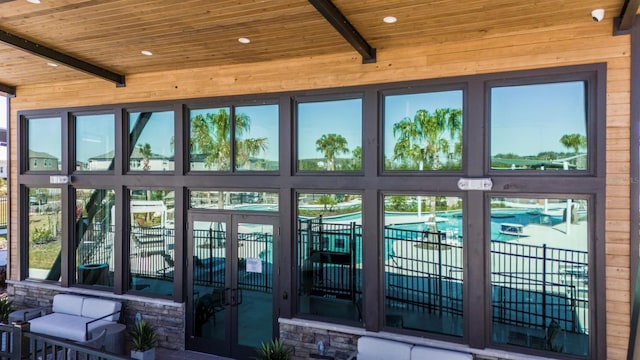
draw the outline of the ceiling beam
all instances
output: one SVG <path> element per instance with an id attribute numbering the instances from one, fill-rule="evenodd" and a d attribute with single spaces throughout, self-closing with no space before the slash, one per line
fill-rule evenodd
<path id="1" fill-rule="evenodd" d="M 626 0 L 621 11 L 619 18 L 614 19 L 614 34 L 623 34 L 628 33 L 631 29 L 635 20 L 638 10 L 640 6 L 640 0 Z"/>
<path id="2" fill-rule="evenodd" d="M 117 87 L 125 87 L 125 76 L 111 71 L 57 51 L 40 44 L 28 40 L 0 29 L 0 42 L 35 55 L 89 74 L 115 83 Z"/>
<path id="3" fill-rule="evenodd" d="M 16 89 L 15 87 L 0 83 L 0 94 L 2 93 L 9 97 L 14 97 L 16 94 Z"/>
<path id="4" fill-rule="evenodd" d="M 361 54 L 363 58 L 363 63 L 376 63 L 376 49 L 371 47 L 367 42 L 340 11 L 330 0 L 308 0 L 325 18 L 351 45 L 351 46 Z"/>

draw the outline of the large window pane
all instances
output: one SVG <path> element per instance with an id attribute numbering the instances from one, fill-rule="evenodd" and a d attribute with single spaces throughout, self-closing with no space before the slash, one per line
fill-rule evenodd
<path id="1" fill-rule="evenodd" d="M 196 110 L 190 110 L 190 169 L 193 171 L 229 171 L 231 167 L 231 139 L 230 130 L 231 126 L 230 117 L 230 108 L 226 107 L 224 108 L 216 108 Z"/>
<path id="2" fill-rule="evenodd" d="M 463 228 L 462 199 L 457 197 L 389 195 L 384 197 L 385 210 L 384 214 L 385 306 L 384 326 L 410 329 L 459 336 L 463 336 Z"/>
<path id="3" fill-rule="evenodd" d="M 299 313 L 329 318 L 352 321 L 362 321 L 362 230 L 361 199 L 359 195 L 347 194 L 298 194 L 298 222 L 297 226 L 298 246 L 298 275 Z"/>
<path id="4" fill-rule="evenodd" d="M 493 337 L 494 342 L 576 355 L 588 356 L 589 342 L 589 269 L 588 256 L 590 225 L 587 220 L 588 203 L 584 200 L 561 199 L 503 198 L 491 198 L 491 290 Z"/>
<path id="5" fill-rule="evenodd" d="M 76 134 L 76 170 L 85 171 L 104 171 L 113 169 L 113 161 L 115 154 L 115 120 L 113 114 L 103 114 L 101 115 L 95 115 L 77 116 L 75 120 Z"/>
<path id="6" fill-rule="evenodd" d="M 137 112 L 129 114 L 129 128 L 130 138 L 129 161 L 129 170 L 134 171 L 174 171 L 174 113 L 171 111 L 163 112 Z"/>
<path id="7" fill-rule="evenodd" d="M 491 88 L 491 168 L 511 170 L 586 170 L 588 161 L 586 98 L 586 84 L 580 81 L 572 82 L 515 86 Z"/>
<path id="8" fill-rule="evenodd" d="M 28 190 L 29 198 L 28 235 L 29 246 L 28 261 L 28 278 L 33 279 L 56 281 L 60 281 L 61 271 L 60 253 L 61 251 L 61 226 L 62 222 L 61 209 L 61 190 L 58 188 L 31 188 Z"/>
<path id="9" fill-rule="evenodd" d="M 115 220 L 113 216 L 115 212 L 115 191 L 105 189 L 76 189 L 75 227 L 76 237 L 78 241 L 76 256 L 77 275 L 76 280 L 78 284 L 100 287 L 113 287 L 114 261 Z"/>
<path id="10" fill-rule="evenodd" d="M 298 161 L 298 170 L 303 171 L 359 171 L 362 167 L 362 99 L 357 99 L 303 103 L 298 104 L 298 129 L 297 133 L 298 149 L 297 157 Z"/>
<path id="11" fill-rule="evenodd" d="M 258 106 L 236 107 L 235 112 L 235 164 L 236 170 L 243 171 L 273 171 L 278 170 L 278 105 L 264 105 Z"/>
<path id="12" fill-rule="evenodd" d="M 462 166 L 462 150 L 463 146 L 462 129 L 462 113 L 463 91 L 445 91 L 440 92 L 385 96 L 384 101 L 384 170 L 459 170 Z"/>
<path id="13" fill-rule="evenodd" d="M 169 297 L 173 295 L 174 265 L 175 256 L 174 251 L 174 214 L 175 192 L 166 190 L 150 190 L 130 190 L 130 241 L 129 245 L 130 253 L 130 264 L 129 285 L 131 290 L 160 295 Z"/>
<path id="14" fill-rule="evenodd" d="M 28 139 L 28 152 L 27 156 L 28 160 L 27 170 L 32 171 L 57 171 L 61 170 L 61 155 L 62 147 L 61 120 L 58 116 L 54 118 L 27 119 Z"/>
<path id="15" fill-rule="evenodd" d="M 192 191 L 190 194 L 190 204 L 191 208 L 209 209 L 252 211 L 264 211 L 275 212 L 279 211 L 279 202 L 278 193 L 272 192 L 253 192 L 249 191 L 243 192 L 213 191 Z"/>

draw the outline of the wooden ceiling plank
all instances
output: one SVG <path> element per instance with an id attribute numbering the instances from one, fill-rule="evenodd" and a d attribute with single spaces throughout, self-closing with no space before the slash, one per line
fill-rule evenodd
<path id="1" fill-rule="evenodd" d="M 110 81 L 114 82 L 117 86 L 121 87 L 125 86 L 125 79 L 124 75 L 118 74 L 97 66 L 65 54 L 10 33 L 0 29 L 0 41 L 13 47 L 23 50 L 27 52 L 73 68 Z"/>

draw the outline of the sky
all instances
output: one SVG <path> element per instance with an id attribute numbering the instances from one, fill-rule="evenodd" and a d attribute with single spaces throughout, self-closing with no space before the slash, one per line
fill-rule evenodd
<path id="1" fill-rule="evenodd" d="M 535 155 L 543 151 L 574 152 L 560 144 L 560 139 L 563 135 L 576 133 L 586 136 L 586 107 L 585 103 L 586 91 L 584 82 L 566 82 L 562 83 L 502 87 L 492 89 L 491 138 L 491 151 L 492 155 L 510 152 L 519 155 Z"/>
<path id="2" fill-rule="evenodd" d="M 0 128 L 2 128 L 6 129 L 7 127 L 7 97 L 1 96 L 0 99 Z"/>
<path id="3" fill-rule="evenodd" d="M 342 135 L 347 141 L 348 154 L 340 154 L 339 157 L 351 157 L 351 152 L 357 147 L 362 145 L 362 99 L 349 99 L 344 100 L 298 103 L 298 159 L 321 158 L 325 157 L 323 153 L 316 151 L 316 141 L 323 135 L 332 133 Z"/>

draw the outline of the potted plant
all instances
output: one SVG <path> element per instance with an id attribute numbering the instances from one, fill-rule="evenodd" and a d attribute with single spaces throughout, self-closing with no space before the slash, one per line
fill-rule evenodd
<path id="1" fill-rule="evenodd" d="M 285 346 L 279 339 L 275 339 L 267 343 L 262 342 L 261 347 L 256 349 L 258 355 L 257 359 L 266 360 L 289 360 L 291 357 L 291 349 Z"/>
<path id="2" fill-rule="evenodd" d="M 141 360 L 155 360 L 155 353 L 156 335 L 153 327 L 143 320 L 135 321 L 134 329 L 130 334 L 133 347 L 131 351 L 131 358 Z"/>
<path id="3" fill-rule="evenodd" d="M 7 324 L 8 324 L 8 321 L 9 315 L 13 310 L 13 306 L 12 301 L 8 299 L 10 298 L 5 297 L 0 299 L 0 323 Z"/>

